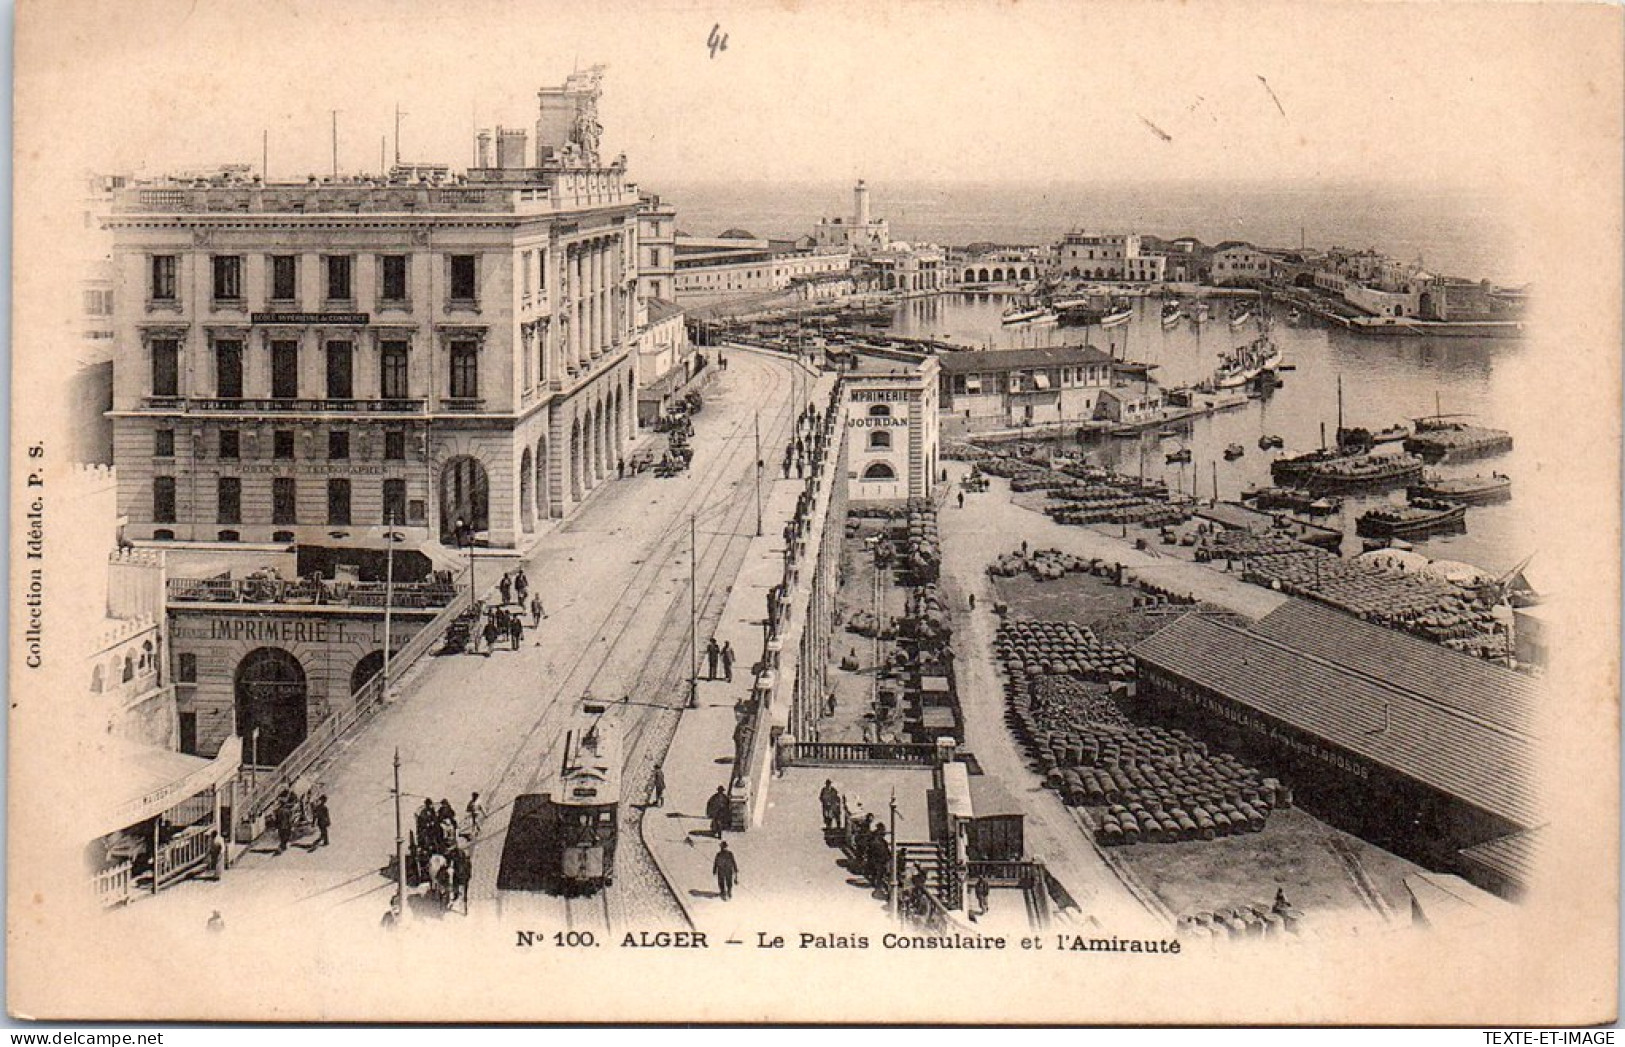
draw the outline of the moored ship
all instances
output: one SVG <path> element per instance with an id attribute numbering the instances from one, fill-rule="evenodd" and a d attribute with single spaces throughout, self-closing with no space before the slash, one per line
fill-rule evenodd
<path id="1" fill-rule="evenodd" d="M 1427 478 L 1421 483 L 1407 487 L 1407 494 L 1412 500 L 1425 499 L 1454 502 L 1470 505 L 1477 505 L 1500 501 L 1511 498 L 1511 478 L 1495 472 L 1491 477 Z"/>
<path id="2" fill-rule="evenodd" d="M 1248 345 L 1222 355 L 1220 365 L 1213 374 L 1212 383 L 1215 389 L 1227 389 L 1245 386 L 1265 371 L 1273 369 L 1280 364 L 1282 357 L 1279 349 L 1268 337 L 1260 337 Z"/>
<path id="3" fill-rule="evenodd" d="M 1421 478 L 1423 470 L 1422 459 L 1406 454 L 1372 455 L 1347 455 L 1323 449 L 1290 458 L 1278 459 L 1271 463 L 1271 477 L 1277 483 L 1298 485 L 1314 491 L 1348 491 L 1401 486 Z"/>
<path id="4" fill-rule="evenodd" d="M 1342 506 L 1341 499 L 1321 496 L 1309 491 L 1295 488 L 1265 487 L 1244 492 L 1242 499 L 1263 510 L 1284 510 L 1312 516 L 1324 516 L 1337 512 Z"/>
<path id="5" fill-rule="evenodd" d="M 1389 539 L 1399 537 L 1422 537 L 1436 533 L 1465 530 L 1466 505 L 1456 502 L 1448 502 L 1429 499 L 1416 499 L 1403 506 L 1381 507 L 1362 514 L 1356 522 L 1356 535 L 1365 538 Z"/>
<path id="6" fill-rule="evenodd" d="M 1439 417 L 1416 419 L 1416 431 L 1404 440 L 1404 450 L 1432 462 L 1448 459 L 1458 460 L 1502 454 L 1513 450 L 1513 438 L 1508 431 L 1472 425 Z"/>

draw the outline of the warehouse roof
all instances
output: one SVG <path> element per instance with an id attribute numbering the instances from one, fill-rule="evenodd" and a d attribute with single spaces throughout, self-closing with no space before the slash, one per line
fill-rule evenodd
<path id="1" fill-rule="evenodd" d="M 1406 672 L 1371 672 L 1335 659 L 1341 640 L 1292 642 L 1191 613 L 1152 636 L 1133 650 L 1136 658 L 1256 712 L 1527 829 L 1539 820 L 1530 784 L 1534 740 L 1502 720 L 1451 704 L 1449 688 L 1408 687 L 1419 682 Z M 1406 637 L 1388 632 L 1387 665 L 1394 666 L 1404 662 Z"/>
<path id="2" fill-rule="evenodd" d="M 1527 889 L 1533 879 L 1532 873 L 1537 860 L 1544 830 L 1537 828 L 1509 834 L 1457 852 L 1464 863 L 1487 870 L 1519 889 Z"/>
<path id="3" fill-rule="evenodd" d="M 1497 665 L 1400 632 L 1376 626 L 1314 601 L 1291 600 L 1258 622 L 1254 631 L 1410 691 L 1422 694 L 1514 730 L 1529 731 L 1540 690 L 1534 680 Z"/>
<path id="4" fill-rule="evenodd" d="M 1046 367 L 1109 363 L 1113 357 L 1090 346 L 1058 346 L 1044 348 L 974 351 L 952 351 L 939 354 L 943 372 L 949 374 L 984 373 Z"/>

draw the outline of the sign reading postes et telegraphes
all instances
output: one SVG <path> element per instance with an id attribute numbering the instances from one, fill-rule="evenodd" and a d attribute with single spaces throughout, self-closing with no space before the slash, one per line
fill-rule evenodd
<path id="1" fill-rule="evenodd" d="M 306 325 L 319 324 L 353 326 L 364 326 L 370 324 L 370 313 L 306 312 L 259 312 L 251 314 L 252 324 L 277 325 Z"/>

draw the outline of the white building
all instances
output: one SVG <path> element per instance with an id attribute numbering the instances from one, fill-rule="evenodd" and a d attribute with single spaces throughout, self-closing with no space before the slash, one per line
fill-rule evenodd
<path id="1" fill-rule="evenodd" d="M 939 365 L 935 357 L 898 352 L 877 353 L 863 352 L 846 357 L 849 369 L 842 378 L 846 409 L 844 429 L 848 499 L 853 502 L 894 502 L 929 497 L 936 488 L 939 456 L 938 381 Z"/>
<path id="2" fill-rule="evenodd" d="M 1233 286 L 1262 284 L 1270 278 L 1272 262 L 1270 256 L 1245 243 L 1231 242 L 1216 246 L 1210 261 L 1210 283 L 1216 286 Z"/>
<path id="3" fill-rule="evenodd" d="M 814 241 L 819 247 L 844 249 L 859 257 L 886 249 L 891 242 L 888 220 L 881 218 L 873 218 L 870 208 L 869 192 L 864 181 L 859 180 L 854 189 L 854 211 L 851 217 L 822 218 L 812 233 Z"/>
<path id="4" fill-rule="evenodd" d="M 1069 279 L 1085 279 L 1148 283 L 1160 282 L 1164 279 L 1166 260 L 1163 256 L 1143 253 L 1140 235 L 1125 233 L 1087 233 L 1074 231 L 1066 235 L 1057 248 L 1057 276 Z"/>

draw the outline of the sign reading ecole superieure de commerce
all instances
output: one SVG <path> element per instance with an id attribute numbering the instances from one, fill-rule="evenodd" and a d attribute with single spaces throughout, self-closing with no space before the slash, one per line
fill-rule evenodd
<path id="1" fill-rule="evenodd" d="M 370 324 L 370 314 L 366 313 L 308 312 L 264 312 L 251 314 L 251 323 L 259 325 L 298 325 L 321 324 L 353 326 L 364 326 Z"/>

